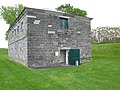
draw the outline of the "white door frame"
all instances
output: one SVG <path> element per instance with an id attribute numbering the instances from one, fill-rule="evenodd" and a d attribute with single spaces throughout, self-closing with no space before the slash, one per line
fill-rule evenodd
<path id="1" fill-rule="evenodd" d="M 66 65 L 70 64 L 68 62 L 68 56 L 69 50 L 66 50 Z"/>
<path id="2" fill-rule="evenodd" d="M 69 54 L 69 49 L 72 49 L 68 47 L 63 47 L 59 49 L 62 50 L 66 50 L 66 64 L 67 66 L 69 64 L 68 59 L 68 54 L 69 56 L 68 52 Z"/>

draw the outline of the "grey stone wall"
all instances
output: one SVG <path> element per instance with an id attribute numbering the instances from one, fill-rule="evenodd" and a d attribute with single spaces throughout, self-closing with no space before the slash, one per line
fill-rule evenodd
<path id="1" fill-rule="evenodd" d="M 28 66 L 31 67 L 46 67 L 57 66 L 61 66 L 60 62 L 61 62 L 60 54 L 60 50 L 63 48 L 80 49 L 80 56 L 81 60 L 79 61 L 84 62 L 91 61 L 91 31 L 90 18 L 85 17 L 75 16 L 63 13 L 51 11 L 43 10 L 38 9 L 26 8 L 15 22 L 8 32 L 8 46 L 9 58 L 10 58 L 18 62 Z M 61 30 L 60 27 L 60 21 L 59 17 L 62 16 L 68 17 L 68 30 Z M 59 56 L 55 56 L 55 52 L 59 52 Z M 17 29 L 19 25 L 19 30 L 17 30 Z"/>
<path id="2" fill-rule="evenodd" d="M 61 48 L 65 47 L 74 48 L 80 49 L 81 53 L 80 51 L 81 62 L 91 61 L 91 39 L 90 22 L 90 18 L 76 16 L 66 15 L 63 13 L 53 12 L 41 10 L 37 10 L 31 9 L 29 11 L 28 9 L 28 14 L 31 15 L 36 16 L 36 18 L 28 18 L 28 63 L 30 67 L 44 67 L 55 66 L 59 66 L 60 61 L 60 57 L 59 56 L 57 57 L 55 56 L 55 52 L 57 51 L 59 52 Z M 59 16 L 64 16 L 64 15 L 70 18 L 68 19 L 69 23 L 69 29 L 65 31 L 60 29 L 60 21 Z M 35 24 L 33 23 L 37 20 L 40 21 L 39 24 Z M 53 33 L 48 33 L 48 32 L 52 32 Z M 49 27 L 50 26 L 52 27 Z"/>
<path id="3" fill-rule="evenodd" d="M 27 64 L 28 58 L 27 52 L 28 54 L 27 49 L 27 19 L 26 15 L 24 15 L 19 19 L 21 20 L 18 20 L 15 24 L 8 32 L 8 55 L 11 60 L 15 60 L 15 61 L 25 65 L 29 65 Z"/>

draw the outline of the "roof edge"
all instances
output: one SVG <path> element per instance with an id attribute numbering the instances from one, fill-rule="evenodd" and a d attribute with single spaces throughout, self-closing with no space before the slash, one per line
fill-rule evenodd
<path id="1" fill-rule="evenodd" d="M 24 9 L 22 11 L 15 20 L 14 22 L 9 28 L 7 32 L 14 26 L 18 19 L 20 19 L 20 18 L 23 14 L 23 13 L 26 9 L 28 7 L 24 7 Z"/>
<path id="2" fill-rule="evenodd" d="M 40 9 L 27 7 L 24 7 L 24 8 L 17 18 L 16 18 L 14 22 L 9 28 L 7 32 L 14 26 L 23 14 L 26 9 L 30 9 L 39 10 L 43 10 L 48 11 L 61 13 L 65 14 L 69 14 L 70 13 L 68 13 L 57 11 L 50 10 Z M 84 18 L 89 18 L 91 20 L 94 18 L 86 17 L 82 17 Z M 74 16 L 76 16 L 75 14 Z M 79 16 L 81 17 L 83 16 Z M 70 14 L 70 15 L 71 15 L 72 14 Z"/>

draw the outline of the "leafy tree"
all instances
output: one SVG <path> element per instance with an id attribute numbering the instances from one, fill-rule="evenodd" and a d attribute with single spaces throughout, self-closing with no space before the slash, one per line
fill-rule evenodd
<path id="1" fill-rule="evenodd" d="M 85 17 L 87 14 L 87 12 L 78 8 L 75 8 L 69 4 L 64 4 L 66 5 L 62 5 L 56 8 L 56 10 L 64 12 L 75 15 L 80 16 L 81 16 Z"/>
<path id="2" fill-rule="evenodd" d="M 110 43 L 114 42 L 118 43 L 116 42 L 120 42 L 120 27 L 97 27 L 96 29 L 92 29 L 92 39 L 93 43 L 106 43 L 110 42 Z"/>
<path id="3" fill-rule="evenodd" d="M 8 32 L 6 32 L 5 35 L 5 40 L 8 40 Z"/>
<path id="4" fill-rule="evenodd" d="M 16 7 L 10 6 L 5 7 L 7 6 L 1 6 L 0 11 L 0 16 L 5 20 L 8 25 L 9 23 L 10 28 L 11 26 L 14 22 L 16 18 L 17 18 L 24 8 L 25 7 L 21 4 L 16 5 L 14 6 Z M 8 38 L 7 34 L 8 36 L 7 32 L 5 33 L 6 37 L 6 41 Z"/>

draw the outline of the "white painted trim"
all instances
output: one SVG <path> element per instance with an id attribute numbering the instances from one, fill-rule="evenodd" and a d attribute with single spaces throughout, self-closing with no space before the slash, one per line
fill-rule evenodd
<path id="1" fill-rule="evenodd" d="M 76 32 L 79 34 L 82 32 L 78 31 Z"/>
<path id="2" fill-rule="evenodd" d="M 53 34 L 55 34 L 55 31 L 48 31 L 48 33 Z"/>
<path id="3" fill-rule="evenodd" d="M 65 18 L 69 19 L 71 17 L 65 16 L 57 16 L 61 18 Z"/>
<path id="4" fill-rule="evenodd" d="M 68 56 L 69 50 L 66 50 L 66 65 L 70 64 L 68 62 Z"/>
<path id="5" fill-rule="evenodd" d="M 52 25 L 48 25 L 48 27 L 52 27 Z"/>
<path id="6" fill-rule="evenodd" d="M 40 20 L 36 20 L 35 19 L 34 24 L 39 24 L 40 22 Z"/>
<path id="7" fill-rule="evenodd" d="M 27 17 L 32 18 L 36 18 L 36 16 L 28 15 L 27 16 Z"/>
<path id="8" fill-rule="evenodd" d="M 68 50 L 72 48 L 69 47 L 61 47 L 63 48 L 59 48 L 63 50 Z"/>

